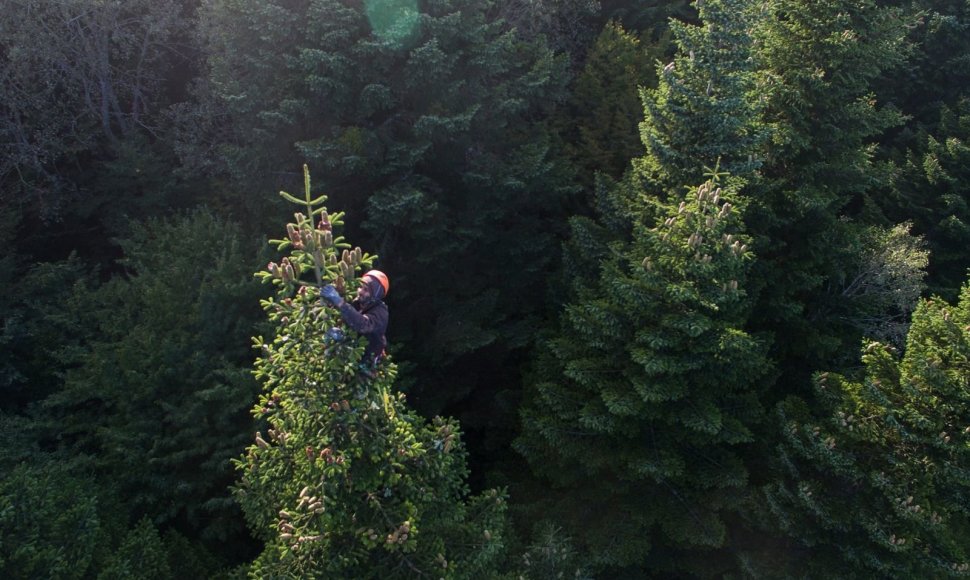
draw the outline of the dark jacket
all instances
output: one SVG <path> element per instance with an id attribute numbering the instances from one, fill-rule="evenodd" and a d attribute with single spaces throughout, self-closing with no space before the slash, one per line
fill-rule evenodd
<path id="1" fill-rule="evenodd" d="M 389 316 L 386 304 L 380 298 L 376 298 L 363 305 L 357 300 L 350 302 L 344 302 L 340 307 L 341 317 L 348 326 L 358 333 L 366 337 L 368 343 L 364 354 L 363 361 L 370 365 L 375 364 L 383 354 L 387 344 L 385 333 L 387 328 Z M 371 294 L 379 297 L 383 292 Z"/>

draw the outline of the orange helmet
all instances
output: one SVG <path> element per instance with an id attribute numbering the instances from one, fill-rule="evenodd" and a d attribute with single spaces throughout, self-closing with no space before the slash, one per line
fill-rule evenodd
<path id="1" fill-rule="evenodd" d="M 386 297 L 389 291 L 389 280 L 386 274 L 378 270 L 370 270 L 363 275 L 363 278 L 369 277 L 373 278 L 379 282 L 383 288 L 384 292 L 384 297 Z"/>

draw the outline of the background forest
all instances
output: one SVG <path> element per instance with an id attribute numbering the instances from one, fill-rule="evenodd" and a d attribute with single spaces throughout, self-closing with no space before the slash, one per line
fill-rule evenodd
<path id="1" fill-rule="evenodd" d="M 0 577 L 9 578 L 449 577 L 454 578 L 937 578 L 970 575 L 970 0 L 504 0 L 0 0 Z M 352 373 L 360 344 L 332 345 L 323 335 L 336 316 L 290 274 L 347 284 L 372 266 L 389 273 L 389 366 L 369 384 Z"/>

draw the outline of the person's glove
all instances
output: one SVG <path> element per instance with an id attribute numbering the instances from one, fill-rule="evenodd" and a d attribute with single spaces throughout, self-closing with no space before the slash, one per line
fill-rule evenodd
<path id="1" fill-rule="evenodd" d="M 338 307 L 342 304 L 343 300 L 336 288 L 332 285 L 326 285 L 321 288 L 321 296 L 333 305 Z"/>
<path id="2" fill-rule="evenodd" d="M 325 336 L 328 341 L 333 342 L 339 342 L 343 340 L 345 336 L 344 332 L 340 329 L 336 327 L 331 327 L 325 332 Z"/>

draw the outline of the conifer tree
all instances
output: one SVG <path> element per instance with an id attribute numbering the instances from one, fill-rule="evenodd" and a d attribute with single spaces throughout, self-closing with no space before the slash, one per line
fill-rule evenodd
<path id="1" fill-rule="evenodd" d="M 642 154 L 643 148 L 637 127 L 642 116 L 642 106 L 638 94 L 638 87 L 655 83 L 655 76 L 651 70 L 655 48 L 648 47 L 633 33 L 626 31 L 618 22 L 612 21 L 606 24 L 588 53 L 582 70 L 575 82 L 566 118 L 559 122 L 563 126 L 571 156 L 583 169 L 579 177 L 586 185 L 591 184 L 594 173 L 601 172 L 617 180 L 627 170 L 630 160 Z"/>
<path id="2" fill-rule="evenodd" d="M 129 531 L 109 562 L 99 572 L 97 579 L 102 580 L 114 579 L 125 580 L 163 580 L 173 577 L 163 542 L 156 529 L 147 518 L 143 518 L 134 529 Z"/>
<path id="3" fill-rule="evenodd" d="M 92 478 L 72 475 L 69 460 L 37 462 L 36 454 L 31 458 L 34 463 L 5 464 L 0 480 L 0 572 L 5 578 L 18 579 L 39 578 L 74 578 L 95 577 L 97 570 L 108 560 L 113 536 L 123 530 L 122 517 L 106 517 L 104 506 L 99 505 L 98 488 Z"/>
<path id="4" fill-rule="evenodd" d="M 77 457 L 46 453 L 21 441 L 21 433 L 7 433 L 6 419 L 0 417 L 0 425 L 6 445 L 18 447 L 24 458 L 11 458 L 9 452 L 0 453 L 0 460 L 4 468 L 0 473 L 0 575 L 11 580 L 42 578 L 85 579 L 106 579 L 171 578 L 173 569 L 195 578 L 210 577 L 218 571 L 219 563 L 212 561 L 204 548 L 173 532 L 167 533 L 164 541 L 148 518 L 143 518 L 135 525 L 129 525 L 125 503 L 106 486 L 99 485 Z"/>
<path id="5" fill-rule="evenodd" d="M 646 155 L 634 161 L 638 177 L 645 180 L 650 190 L 664 192 L 701 180 L 700 168 L 719 164 L 724 171 L 736 176 L 747 176 L 759 166 L 760 146 L 764 143 L 766 132 L 757 115 L 760 105 L 750 94 L 754 86 L 751 30 L 760 15 L 747 0 L 715 0 L 696 3 L 700 23 L 692 25 L 672 19 L 670 25 L 677 50 L 674 60 L 658 64 L 659 85 L 653 90 L 641 89 L 645 117 L 640 129 L 642 143 L 646 148 Z"/>
<path id="6" fill-rule="evenodd" d="M 922 134 L 922 142 L 909 150 L 893 182 L 892 195 L 880 199 L 880 204 L 889 219 L 908 219 L 913 221 L 914 229 L 925 236 L 931 251 L 928 272 L 930 290 L 945 297 L 954 297 L 970 265 L 970 260 L 965 249 L 970 245 L 970 160 L 970 97 L 952 109 L 943 106 L 939 125 L 933 132 Z"/>
<path id="7" fill-rule="evenodd" d="M 601 23 L 598 19 L 601 4 L 595 0 L 559 0 L 555 2 L 528 0 L 511 0 L 494 5 L 498 16 L 517 32 L 523 39 L 530 40 L 542 35 L 555 52 L 567 54 L 573 63 L 581 62 L 586 52 L 592 44 Z"/>
<path id="8" fill-rule="evenodd" d="M 664 35 L 669 23 L 673 19 L 685 21 L 696 21 L 696 13 L 691 0 L 642 0 L 634 3 L 627 0 L 600 0 L 601 14 L 604 21 L 615 20 L 622 23 L 626 29 L 639 32 L 646 38 L 657 40 Z"/>
<path id="9" fill-rule="evenodd" d="M 632 160 L 632 169 L 617 182 L 603 178 L 595 186 L 596 219 L 572 218 L 573 241 L 566 242 L 564 269 L 569 278 L 585 276 L 591 265 L 607 253 L 606 246 L 611 239 L 629 240 L 632 217 L 648 210 L 653 197 L 679 199 L 685 183 L 700 182 L 703 168 L 723 164 L 733 167 L 736 176 L 746 177 L 758 166 L 757 154 L 767 134 L 759 124 L 759 104 L 748 101 L 747 94 L 755 79 L 750 64 L 749 16 L 756 16 L 744 2 L 715 0 L 698 7 L 700 23 L 693 25 L 672 21 L 671 29 L 677 53 L 673 61 L 658 67 L 658 87 L 651 89 L 639 87 L 645 118 L 638 131 L 646 154 Z"/>
<path id="10" fill-rule="evenodd" d="M 530 397 L 523 406 L 523 433 L 515 444 L 537 473 L 553 483 L 555 492 L 548 508 L 565 534 L 575 536 L 597 569 L 633 566 L 679 573 L 717 570 L 716 558 L 691 563 L 677 558 L 687 553 L 704 553 L 723 546 L 726 540 L 725 514 L 734 508 L 748 476 L 743 455 L 762 413 L 758 397 L 759 380 L 768 368 L 763 346 L 742 329 L 750 306 L 743 285 L 751 256 L 739 217 L 739 179 L 721 184 L 717 173 L 675 205 L 661 205 L 640 212 L 631 243 L 612 242 L 596 271 L 577 281 L 557 335 L 544 344 Z M 648 215 L 662 215 L 656 226 Z"/>
<path id="11" fill-rule="evenodd" d="M 633 161 L 634 170 L 613 187 L 603 182 L 598 191 L 598 219 L 575 218 L 565 260 L 573 292 L 559 331 L 543 348 L 523 413 L 523 434 L 516 444 L 537 473 L 560 487 L 558 516 L 565 534 L 574 534 L 598 567 L 645 567 L 682 573 L 691 566 L 676 560 L 685 553 L 712 552 L 727 543 L 725 518 L 736 506 L 747 479 L 746 455 L 762 413 L 758 391 L 769 368 L 762 345 L 744 331 L 749 308 L 744 279 L 750 257 L 739 214 L 745 206 L 741 177 L 724 184 L 709 182 L 684 194 L 684 184 L 699 182 L 704 171 L 697 158 L 716 168 L 720 158 L 744 175 L 751 175 L 763 134 L 758 123 L 758 107 L 746 98 L 752 82 L 746 5 L 715 0 L 699 6 L 700 25 L 672 24 L 674 40 L 680 50 L 673 63 L 659 67 L 659 87 L 642 91 L 646 116 L 640 132 L 647 154 Z M 710 556 L 691 571 L 716 570 L 724 561 Z M 682 149 L 694 156 L 694 166 L 677 153 Z M 723 178 L 718 169 L 708 171 L 711 180 Z"/>
<path id="12" fill-rule="evenodd" d="M 396 365 L 386 359 L 372 377 L 358 367 L 364 341 L 348 329 L 349 338 L 336 338 L 327 330 L 343 326 L 338 312 L 321 302 L 318 285 L 331 282 L 345 296 L 355 289 L 363 269 L 371 267 L 376 257 L 352 248 L 341 235 L 344 213 L 327 213 L 325 194 L 312 199 L 308 172 L 305 168 L 305 200 L 283 193 L 283 197 L 302 206 L 288 229 L 288 238 L 274 242 L 289 254 L 257 275 L 275 286 L 276 295 L 262 302 L 276 333 L 271 339 L 255 338 L 254 343 L 262 352 L 255 371 L 264 388 L 253 413 L 263 425 L 243 458 L 235 462 L 242 476 L 236 493 L 252 530 L 266 545 L 249 572 L 253 577 L 350 578 L 407 578 L 411 577 L 482 578 L 494 573 L 503 548 L 504 498 L 495 489 L 468 499 L 466 457 L 456 421 L 438 418 L 428 422 L 406 406 L 404 395 L 395 389 Z"/>
<path id="13" fill-rule="evenodd" d="M 794 397 L 780 405 L 778 416 L 783 436 L 777 456 L 784 478 L 764 488 L 766 519 L 780 526 L 790 539 L 789 547 L 767 555 L 770 575 L 855 578 L 889 577 L 902 578 L 965 577 L 970 571 L 970 425 L 970 399 L 968 359 L 970 355 L 970 284 L 965 284 L 956 307 L 936 298 L 923 301 L 915 312 L 903 356 L 886 344 L 866 341 L 861 352 L 866 372 L 858 378 L 823 371 L 813 378 L 819 405 L 814 409 Z"/>
<path id="14" fill-rule="evenodd" d="M 247 275 L 256 261 L 255 252 L 246 257 L 235 225 L 204 210 L 171 219 L 132 224 L 128 237 L 121 240 L 128 272 L 92 289 L 79 284 L 71 293 L 61 289 L 61 300 L 68 305 L 63 328 L 85 328 L 86 340 L 80 344 L 67 343 L 56 355 L 66 368 L 63 385 L 42 402 L 44 442 L 69 455 L 82 456 L 101 486 L 118 492 L 134 522 L 144 514 L 160 525 L 177 527 L 212 545 L 235 547 L 229 540 L 246 532 L 237 507 L 228 493 L 234 475 L 229 461 L 248 441 L 247 402 L 258 389 L 247 368 L 251 355 L 246 340 L 257 320 L 260 286 Z"/>
<path id="15" fill-rule="evenodd" d="M 885 130 L 900 123 L 899 111 L 876 102 L 872 93 L 874 80 L 900 63 L 905 53 L 904 22 L 895 11 L 869 0 L 773 0 L 760 4 L 761 15 L 752 31 L 754 65 L 758 72 L 758 85 L 751 97 L 763 102 L 761 116 L 770 131 L 758 180 L 752 181 L 750 194 L 753 201 L 744 218 L 759 257 L 749 287 L 759 302 L 752 319 L 753 329 L 774 333 L 774 354 L 787 384 L 807 387 L 809 374 L 844 351 L 844 340 L 855 341 L 860 337 L 841 324 L 847 313 L 839 291 L 856 262 L 862 228 L 844 218 L 849 203 L 857 202 L 890 174 L 873 163 L 875 142 Z"/>
<path id="16" fill-rule="evenodd" d="M 3 394 L 0 410 L 12 414 L 22 413 L 32 404 L 41 400 L 60 387 L 66 362 L 59 355 L 83 342 L 91 333 L 73 317 L 70 300 L 65 300 L 65 289 L 86 281 L 86 269 L 75 254 L 63 262 L 31 264 L 28 256 L 22 254 L 17 242 L 23 237 L 20 212 L 7 206 L 0 214 L 0 390 Z M 44 228 L 42 235 L 50 235 L 51 230 Z"/>
<path id="17" fill-rule="evenodd" d="M 886 73 L 879 84 L 879 100 L 893 103 L 909 117 L 903 130 L 895 133 L 883 143 L 891 147 L 904 149 L 917 144 L 924 131 L 932 132 L 939 121 L 943 107 L 953 108 L 963 99 L 967 98 L 970 85 L 970 6 L 962 0 L 887 0 L 884 4 L 899 6 L 907 23 L 907 40 L 913 46 L 905 62 Z"/>

